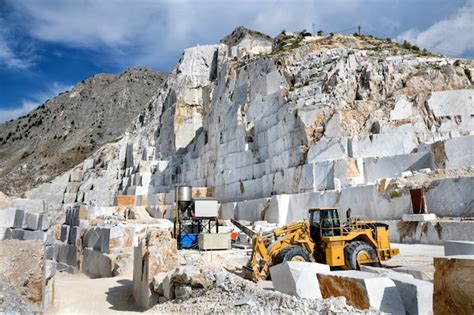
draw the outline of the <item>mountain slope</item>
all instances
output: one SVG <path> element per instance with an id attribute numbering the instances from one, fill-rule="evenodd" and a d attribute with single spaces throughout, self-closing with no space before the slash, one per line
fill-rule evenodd
<path id="1" fill-rule="evenodd" d="M 10 194 L 19 194 L 66 171 L 83 160 L 98 148 L 104 144 L 114 140 L 122 135 L 131 122 L 148 105 L 154 94 L 160 87 L 167 75 L 155 72 L 145 68 L 132 68 L 118 75 L 108 74 L 98 74 L 77 84 L 72 90 L 60 94 L 53 99 L 47 101 L 29 114 L 14 121 L 0 125 L 0 191 Z"/>

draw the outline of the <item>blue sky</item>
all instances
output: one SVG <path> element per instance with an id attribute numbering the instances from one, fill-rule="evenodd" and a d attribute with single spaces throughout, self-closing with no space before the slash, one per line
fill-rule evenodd
<path id="1" fill-rule="evenodd" d="M 176 0 L 162 1 L 154 0 L 0 0 L 0 122 L 21 116 L 60 92 L 69 89 L 79 81 L 98 73 L 118 73 L 132 66 L 146 66 L 159 71 L 170 71 L 179 59 L 183 49 L 200 44 L 216 43 L 240 24 L 274 36 L 284 29 L 289 30 L 315 29 L 330 32 L 354 32 L 357 25 L 362 25 L 362 32 L 382 37 L 405 39 L 438 53 L 457 57 L 474 58 L 474 0 L 297 0 L 239 0 Z"/>

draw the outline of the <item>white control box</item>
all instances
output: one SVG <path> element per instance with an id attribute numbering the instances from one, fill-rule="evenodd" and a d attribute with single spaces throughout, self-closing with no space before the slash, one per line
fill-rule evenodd
<path id="1" fill-rule="evenodd" d="M 218 215 L 218 204 L 217 200 L 209 199 L 195 199 L 194 202 L 195 217 L 217 217 Z"/>

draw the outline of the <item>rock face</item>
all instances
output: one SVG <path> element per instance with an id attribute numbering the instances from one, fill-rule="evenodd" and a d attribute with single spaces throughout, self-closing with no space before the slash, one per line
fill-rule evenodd
<path id="1" fill-rule="evenodd" d="M 468 149 L 474 145 L 472 103 L 474 94 L 471 78 L 465 70 L 472 68 L 472 61 L 458 61 L 409 51 L 394 43 L 373 38 L 341 35 L 322 37 L 297 36 L 296 42 L 271 53 L 261 53 L 269 43 L 267 38 L 241 28 L 217 45 L 207 45 L 185 49 L 178 64 L 160 87 L 156 89 L 147 109 L 137 117 L 120 140 L 103 146 L 85 161 L 52 181 L 25 193 L 30 198 L 45 198 L 50 207 L 59 209 L 72 202 L 83 203 L 100 211 L 117 203 L 145 206 L 153 217 L 172 217 L 175 184 L 184 184 L 208 188 L 222 205 L 222 216 L 251 221 L 265 220 L 280 225 L 306 218 L 308 208 L 325 207 L 351 208 L 354 215 L 362 215 L 379 220 L 394 220 L 413 212 L 410 188 L 424 188 L 429 211 L 439 216 L 468 216 L 473 214 L 472 192 L 474 185 L 473 151 Z M 246 56 L 231 53 L 235 46 Z"/>
<path id="2" fill-rule="evenodd" d="M 98 148 L 122 135 L 132 120 L 150 103 L 155 92 L 161 86 L 166 75 L 154 72 L 146 68 L 132 68 L 118 75 L 106 74 L 99 74 L 82 81 L 71 89 L 46 102 L 26 116 L 0 125 L 0 186 L 0 190 L 8 194 L 19 194 L 68 170 L 82 161 Z"/>
<path id="3" fill-rule="evenodd" d="M 435 271 L 434 278 L 433 310 L 435 315 L 442 314 L 474 314 L 474 255 L 466 255 L 464 256 L 453 256 L 442 258 L 434 258 Z"/>

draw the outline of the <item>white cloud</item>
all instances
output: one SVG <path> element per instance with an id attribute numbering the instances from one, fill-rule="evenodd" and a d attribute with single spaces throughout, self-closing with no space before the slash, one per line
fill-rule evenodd
<path id="1" fill-rule="evenodd" d="M 89 49 L 94 53 L 94 63 L 113 62 L 124 68 L 133 65 L 144 65 L 166 70 L 177 61 L 181 52 L 184 48 L 200 44 L 214 43 L 232 31 L 236 26 L 241 25 L 274 35 L 283 29 L 312 31 L 312 24 L 326 32 L 355 31 L 357 25 L 363 25 L 363 31 L 383 37 L 388 37 L 408 29 L 414 29 L 405 34 L 408 38 L 426 45 L 434 45 L 441 49 L 461 50 L 472 45 L 472 33 L 466 30 L 467 17 L 472 13 L 472 6 L 466 5 L 464 11 L 458 13 L 460 17 L 438 22 L 442 17 L 450 14 L 461 5 L 459 0 L 453 0 L 446 10 L 445 0 L 392 1 L 388 0 L 300 0 L 296 1 L 282 0 L 111 0 L 104 1 L 90 0 L 65 1 L 48 0 L 4 0 L 14 13 L 12 23 L 18 25 L 33 39 L 75 47 Z M 423 32 L 416 31 L 416 25 L 434 25 Z M 448 38 L 440 42 L 434 41 L 438 34 Z M 462 29 L 464 34 L 456 33 L 455 29 Z M 458 28 L 452 23 L 460 20 Z M 445 36 L 446 29 L 453 30 Z M 468 0 L 471 4 L 474 0 Z"/>
<path id="2" fill-rule="evenodd" d="M 66 85 L 61 84 L 55 81 L 47 90 L 41 91 L 35 93 L 29 98 L 23 100 L 20 106 L 12 109 L 4 108 L 0 108 L 0 123 L 1 123 L 23 116 L 27 114 L 42 104 L 47 100 L 52 98 L 57 95 L 61 92 L 68 90 L 72 88 L 72 86 Z"/>
<path id="3" fill-rule="evenodd" d="M 14 39 L 8 28 L 4 19 L 0 18 L 0 65 L 4 65 L 9 68 L 14 69 L 24 69 L 28 68 L 34 64 L 34 55 L 32 52 L 32 47 L 29 43 L 25 45 L 18 49 L 18 41 Z"/>
<path id="4" fill-rule="evenodd" d="M 473 24 L 474 14 L 474 0 L 468 0 L 464 6 L 452 17 L 442 20 L 432 25 L 423 31 L 419 31 L 415 29 L 408 30 L 399 37 L 403 40 L 407 40 L 420 46 L 438 53 L 449 55 L 461 55 L 470 52 L 474 52 L 474 28 Z"/>
<path id="5" fill-rule="evenodd" d="M 29 35 L 38 40 L 64 44 L 71 46 L 96 50 L 120 64 L 144 64 L 154 66 L 158 66 L 178 60 L 177 54 L 184 48 L 198 44 L 214 43 L 229 33 L 238 25 L 242 25 L 275 35 L 282 29 L 292 30 L 311 29 L 311 24 L 317 19 L 316 8 L 313 0 L 302 0 L 297 2 L 276 0 L 241 0 L 215 1 L 211 0 L 191 1 L 187 0 L 157 1 L 146 0 L 136 1 L 121 0 L 99 1 L 86 0 L 80 1 L 61 1 L 39 0 L 35 1 L 11 0 L 9 5 L 22 14 Z M 323 3 L 332 1 L 324 0 Z"/>

